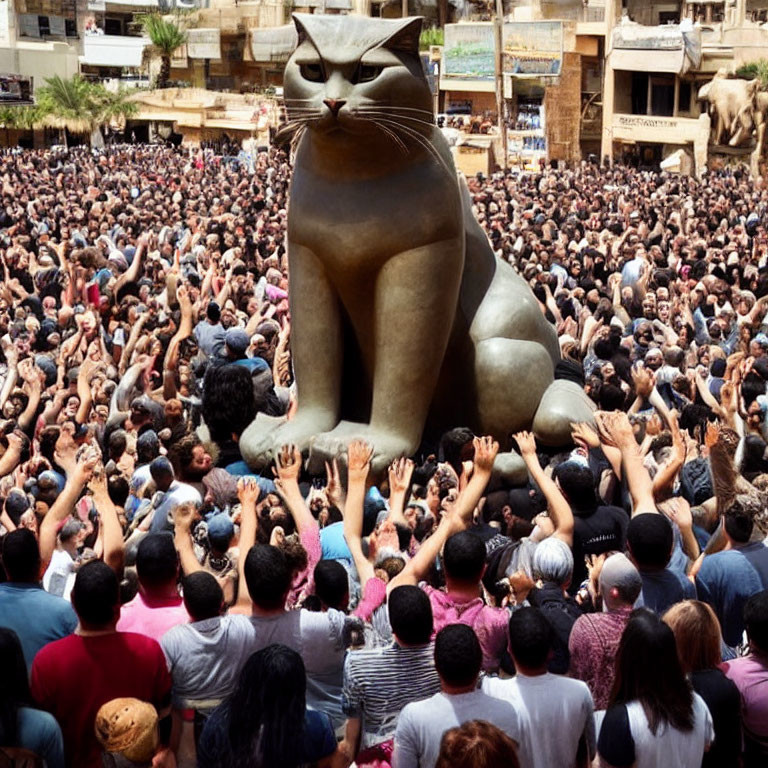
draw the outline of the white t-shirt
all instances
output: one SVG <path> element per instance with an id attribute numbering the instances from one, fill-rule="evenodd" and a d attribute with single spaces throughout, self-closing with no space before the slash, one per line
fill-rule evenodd
<path id="1" fill-rule="evenodd" d="M 585 682 L 550 673 L 532 677 L 519 674 L 513 679 L 484 678 L 481 689 L 489 695 L 511 703 L 530 733 L 533 753 L 532 768 L 571 768 L 575 765 L 579 741 L 584 737 L 591 759 L 595 753 L 595 731 L 593 714 L 594 706 L 590 691 Z"/>
<path id="2" fill-rule="evenodd" d="M 491 723 L 504 732 L 517 743 L 520 764 L 524 766 L 532 765 L 532 749 L 528 725 L 523 723 L 516 708 L 508 702 L 492 697 L 480 690 L 467 693 L 450 695 L 440 692 L 425 700 L 409 703 L 400 713 L 394 739 L 393 768 L 434 768 L 439 755 L 442 736 L 448 730 L 469 721 L 478 719 Z"/>
<path id="3" fill-rule="evenodd" d="M 75 579 L 76 563 L 65 550 L 55 549 L 48 567 L 43 577 L 43 587 L 48 592 L 69 601 Z"/>
<path id="4" fill-rule="evenodd" d="M 711 715 L 703 699 L 693 692 L 693 727 L 691 731 L 682 731 L 667 725 L 660 726 L 655 735 L 651 732 L 646 715 L 641 703 L 634 701 L 627 704 L 613 707 L 607 710 L 602 723 L 599 744 L 600 756 L 610 764 L 628 764 L 633 757 L 633 768 L 700 768 L 705 750 L 712 742 L 715 736 Z M 621 712 L 626 709 L 626 718 Z"/>

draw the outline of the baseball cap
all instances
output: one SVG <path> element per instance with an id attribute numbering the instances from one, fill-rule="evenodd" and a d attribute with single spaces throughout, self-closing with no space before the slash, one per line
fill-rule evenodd
<path id="1" fill-rule="evenodd" d="M 250 339 L 247 333 L 241 328 L 229 328 L 225 334 L 225 344 L 234 354 L 244 354 L 248 347 L 250 342 Z"/>

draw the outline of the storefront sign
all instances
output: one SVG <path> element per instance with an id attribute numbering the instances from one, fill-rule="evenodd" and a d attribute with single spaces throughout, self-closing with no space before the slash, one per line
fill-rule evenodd
<path id="1" fill-rule="evenodd" d="M 619 115 L 615 117 L 617 126 L 624 128 L 658 128 L 668 130 L 674 130 L 678 128 L 678 121 L 674 119 L 664 119 L 652 117 Z"/>
<path id="2" fill-rule="evenodd" d="M 187 54 L 189 58 L 196 59 L 212 59 L 217 60 L 221 59 L 220 29 L 215 28 L 210 29 L 191 29 L 188 31 L 187 48 Z"/>
<path id="3" fill-rule="evenodd" d="M 508 22 L 503 25 L 502 69 L 504 73 L 518 76 L 523 75 L 559 75 L 562 63 L 563 39 L 563 24 L 559 21 L 538 21 L 534 22 Z"/>
<path id="4" fill-rule="evenodd" d="M 443 80 L 454 80 L 495 82 L 495 68 L 494 64 L 495 52 L 493 24 L 486 22 L 449 24 L 445 25 L 445 35 L 443 53 L 443 64 L 441 76 Z"/>

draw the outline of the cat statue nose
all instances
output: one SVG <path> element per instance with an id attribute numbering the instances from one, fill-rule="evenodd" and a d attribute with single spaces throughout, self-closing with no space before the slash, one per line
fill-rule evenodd
<path id="1" fill-rule="evenodd" d="M 340 110 L 345 104 L 347 100 L 341 99 L 324 99 L 324 103 L 330 110 L 335 117 L 337 117 Z"/>

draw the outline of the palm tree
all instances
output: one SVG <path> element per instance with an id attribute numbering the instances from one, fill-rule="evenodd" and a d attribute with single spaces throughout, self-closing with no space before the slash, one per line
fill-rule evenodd
<path id="1" fill-rule="evenodd" d="M 140 20 L 145 34 L 150 39 L 154 53 L 160 57 L 161 61 L 160 71 L 157 80 L 157 88 L 166 88 L 170 77 L 171 57 L 174 52 L 187 41 L 187 34 L 174 21 L 166 19 L 160 14 L 156 12 L 142 16 Z"/>
<path id="2" fill-rule="evenodd" d="M 93 126 L 93 94 L 92 85 L 78 74 L 69 79 L 63 79 L 58 75 L 44 80 L 46 84 L 37 91 L 37 102 L 42 118 L 43 124 L 49 127 L 57 128 L 63 133 L 63 145 L 67 145 L 67 132 L 78 134 L 90 133 Z"/>
<path id="3" fill-rule="evenodd" d="M 127 100 L 127 94 L 123 91 L 116 93 L 109 92 L 101 83 L 92 83 L 77 75 L 67 80 L 57 76 L 45 79 L 46 85 L 38 90 L 37 97 L 38 120 L 50 127 L 58 128 L 63 131 L 63 142 L 66 146 L 66 132 L 81 134 L 92 134 L 104 124 L 112 120 L 130 117 L 138 111 L 137 105 Z"/>

